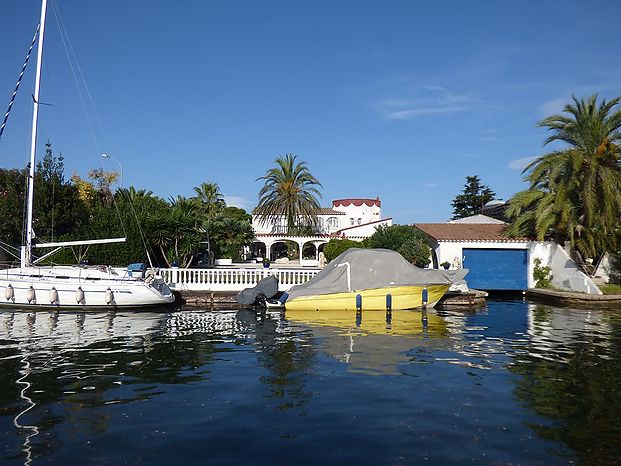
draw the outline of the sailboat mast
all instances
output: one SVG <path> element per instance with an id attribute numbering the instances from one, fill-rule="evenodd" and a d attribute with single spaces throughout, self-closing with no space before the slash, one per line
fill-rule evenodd
<path id="1" fill-rule="evenodd" d="M 35 85 L 33 97 L 33 111 L 30 161 L 28 187 L 27 212 L 26 243 L 22 250 L 21 264 L 23 268 L 32 264 L 32 251 L 33 229 L 32 225 L 33 221 L 34 176 L 35 170 L 36 147 L 39 104 L 41 71 L 42 65 L 44 35 L 47 4 L 47 0 L 42 0 L 39 37 L 38 42 L 37 60 L 35 80 Z"/>

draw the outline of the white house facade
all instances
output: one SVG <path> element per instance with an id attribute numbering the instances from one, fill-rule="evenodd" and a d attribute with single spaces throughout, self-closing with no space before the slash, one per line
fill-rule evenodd
<path id="1" fill-rule="evenodd" d="M 333 237 L 343 237 L 360 241 L 372 235 L 378 226 L 383 225 L 389 226 L 393 224 L 391 218 L 381 219 L 381 202 L 379 197 L 374 199 L 358 198 L 339 199 L 332 201 L 332 206 L 328 208 L 320 208 L 317 212 L 317 224 L 314 234 L 303 236 L 286 235 L 287 228 L 285 215 L 271 219 L 254 214 L 252 216 L 252 224 L 255 234 L 255 241 L 252 247 L 252 254 L 259 259 L 278 260 L 287 250 L 286 242 L 292 242 L 297 243 L 301 266 L 315 266 L 319 264 L 320 253 L 324 245 Z"/>

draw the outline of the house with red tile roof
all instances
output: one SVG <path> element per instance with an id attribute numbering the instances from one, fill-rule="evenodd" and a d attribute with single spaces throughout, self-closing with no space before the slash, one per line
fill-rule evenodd
<path id="1" fill-rule="evenodd" d="M 469 273 L 466 279 L 470 287 L 487 291 L 514 290 L 522 291 L 535 286 L 533 275 L 536 259 L 541 259 L 541 266 L 551 266 L 552 284 L 555 288 L 597 294 L 602 293 L 592 280 L 586 275 L 561 246 L 553 242 L 538 242 L 534 238 L 509 236 L 506 231 L 509 225 L 502 221 L 483 215 L 469 217 L 445 223 L 418 223 L 413 225 L 428 236 L 428 243 L 432 250 L 431 266 L 435 268 L 468 268 Z"/>

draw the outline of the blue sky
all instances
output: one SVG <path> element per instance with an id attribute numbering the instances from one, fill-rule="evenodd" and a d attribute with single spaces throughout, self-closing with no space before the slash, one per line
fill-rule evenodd
<path id="1" fill-rule="evenodd" d="M 621 2 L 609 1 L 354 1 L 105 1 L 56 0 L 97 111 L 84 112 L 50 4 L 42 101 L 55 104 L 42 110 L 40 141 L 51 140 L 55 152 L 63 152 L 68 177 L 73 171 L 85 178 L 89 168 L 117 169 L 116 163 L 100 159 L 102 151 L 113 155 L 123 166 L 124 185 L 149 189 L 163 197 L 192 194 L 192 188 L 204 181 L 217 182 L 230 203 L 249 209 L 255 206 L 261 177 L 279 154 L 291 152 L 308 163 L 310 170 L 323 183 L 323 206 L 335 198 L 381 196 L 384 214 L 399 223 L 446 221 L 451 215 L 451 200 L 462 191 L 466 176 L 476 174 L 504 200 L 525 187 L 521 173 L 524 160 L 542 153 L 545 131 L 535 124 L 547 114 L 559 112 L 574 92 L 579 98 L 594 93 L 609 99 L 621 94 L 621 54 L 618 47 L 618 26 L 621 15 Z M 37 0 L 3 0 L 0 18 L 0 112 L 4 112 L 36 24 L 40 6 Z M 23 167 L 27 162 L 34 66 L 31 62 L 4 136 L 0 141 L 0 168 Z M 100 121 L 91 130 L 87 118 Z"/>

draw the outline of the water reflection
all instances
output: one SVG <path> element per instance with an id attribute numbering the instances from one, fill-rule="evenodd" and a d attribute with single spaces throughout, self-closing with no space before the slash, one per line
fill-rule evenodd
<path id="1" fill-rule="evenodd" d="M 413 311 L 395 310 L 391 312 L 313 311 L 285 311 L 285 318 L 290 322 L 297 323 L 311 330 L 313 335 L 317 340 L 316 346 L 330 356 L 346 364 L 350 372 L 382 375 L 402 373 L 398 365 L 412 361 L 411 348 L 425 349 L 442 347 L 446 342 L 447 329 L 445 321 L 434 311 Z"/>
<path id="2" fill-rule="evenodd" d="M 518 301 L 491 301 L 486 308 L 471 312 L 434 310 L 354 313 L 256 313 L 247 311 L 123 313 L 0 312 L 0 427 L 3 462 L 14 464 L 36 464 L 37 459 L 52 462 L 89 458 L 111 463 L 148 463 L 148 457 L 115 446 L 128 432 L 142 432 L 135 451 L 172 451 L 175 461 L 193 463 L 207 440 L 213 457 L 243 460 L 234 447 L 240 432 L 246 432 L 244 443 L 271 456 L 306 451 L 306 463 L 333 463 L 363 451 L 368 464 L 414 463 L 428 459 L 446 464 L 452 462 L 550 464 L 577 461 L 587 465 L 621 463 L 621 356 L 621 312 L 564 309 Z M 290 464 L 266 455 L 263 464 Z M 167 444 L 160 435 L 166 430 L 171 433 Z"/>
<path id="3" fill-rule="evenodd" d="M 559 442 L 576 451 L 584 464 L 593 465 L 618 464 L 621 460 L 621 339 L 621 320 L 618 313 L 607 311 L 560 309 L 544 305 L 529 305 L 529 337 L 527 351 L 515 357 L 509 369 L 522 377 L 516 384 L 515 393 L 518 399 L 540 416 L 554 421 L 550 426 L 532 426 L 539 436 Z"/>

